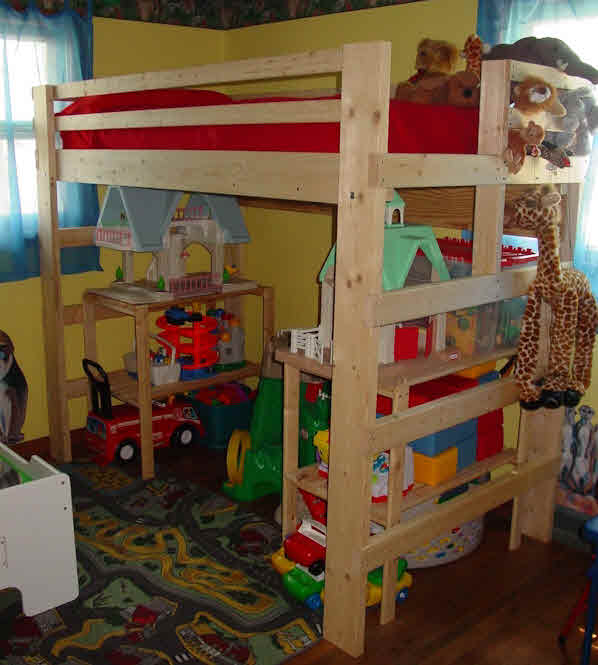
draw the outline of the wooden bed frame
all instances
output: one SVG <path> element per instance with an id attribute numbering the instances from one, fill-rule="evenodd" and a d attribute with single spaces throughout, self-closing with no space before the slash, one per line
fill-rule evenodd
<path id="1" fill-rule="evenodd" d="M 513 378 L 506 378 L 414 408 L 405 408 L 409 384 L 454 371 L 455 366 L 437 360 L 424 366 L 397 364 L 380 371 L 376 363 L 379 326 L 525 294 L 536 270 L 530 267 L 500 272 L 500 253 L 506 185 L 549 182 L 567 183 L 568 224 L 563 233 L 562 260 L 570 260 L 586 158 L 574 158 L 571 169 L 549 170 L 544 160 L 528 159 L 520 174 L 510 176 L 501 158 L 508 132 L 510 84 L 533 72 L 562 88 L 575 88 L 585 83 L 549 68 L 510 61 L 483 62 L 478 155 L 387 154 L 391 48 L 388 42 L 351 44 L 329 50 L 38 87 L 34 92 L 37 143 L 41 254 L 48 394 L 54 395 L 49 417 L 53 455 L 62 460 L 71 458 L 67 403 L 73 393 L 65 376 L 64 324 L 83 321 L 81 306 L 63 307 L 59 259 L 60 247 L 91 244 L 93 229 L 60 230 L 57 215 L 56 180 L 211 192 L 251 197 L 244 202 L 262 206 L 256 199 L 275 199 L 275 206 L 337 206 L 337 252 L 334 318 L 335 365 L 331 367 L 281 351 L 278 356 L 285 364 L 285 433 L 284 534 L 294 525 L 296 486 L 304 487 L 328 499 L 328 522 L 324 636 L 355 657 L 364 650 L 366 574 L 375 567 L 385 566 L 380 622 L 392 621 L 395 612 L 394 581 L 397 556 L 426 542 L 432 537 L 514 498 L 510 546 L 518 547 L 523 534 L 549 541 L 551 534 L 556 476 L 559 465 L 561 411 L 522 412 L 518 446 L 475 468 L 476 475 L 509 463 L 510 471 L 421 516 L 401 522 L 402 466 L 406 442 L 518 401 L 518 390 Z M 429 188 L 435 197 L 440 193 L 449 213 L 445 219 L 437 208 L 431 223 L 447 226 L 473 205 L 474 247 L 472 277 L 382 293 L 381 280 L 384 205 L 389 188 Z M 341 121 L 340 154 L 151 150 L 56 150 L 56 130 L 167 125 Z M 339 100 L 127 112 L 55 118 L 53 103 L 90 94 L 209 85 L 340 72 L 343 97 Z M 332 377 L 332 453 L 328 484 L 314 482 L 313 470 L 297 470 L 299 371 Z M 373 518 L 387 526 L 383 533 L 369 536 L 371 458 L 384 449 L 392 451 L 388 502 Z M 376 394 L 381 391 L 394 397 L 394 414 L 375 419 Z M 448 489 L 445 484 L 434 491 L 421 489 L 402 503 L 415 504 Z M 426 198 L 413 195 L 408 211 L 426 221 L 426 211 L 418 213 L 417 202 Z M 149 416 L 141 414 L 144 439 L 151 446 Z M 467 479 L 458 474 L 451 487 L 473 477 L 470 470 Z M 460 225 L 472 226 L 470 216 Z"/>

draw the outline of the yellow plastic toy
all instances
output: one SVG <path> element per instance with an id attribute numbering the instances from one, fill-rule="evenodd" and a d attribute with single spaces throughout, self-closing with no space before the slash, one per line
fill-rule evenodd
<path id="1" fill-rule="evenodd" d="M 414 452 L 414 472 L 415 482 L 435 486 L 449 479 L 455 475 L 457 471 L 458 449 L 453 446 L 438 455 L 431 457 L 418 453 Z"/>

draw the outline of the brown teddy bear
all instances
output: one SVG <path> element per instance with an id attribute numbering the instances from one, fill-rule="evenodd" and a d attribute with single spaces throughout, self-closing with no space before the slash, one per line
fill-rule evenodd
<path id="1" fill-rule="evenodd" d="M 554 86 L 540 78 L 531 76 L 514 87 L 512 96 L 515 108 L 518 112 L 519 118 L 514 118 L 513 126 L 523 127 L 528 120 L 533 119 L 545 126 L 548 115 L 562 117 L 566 115 L 566 110 L 559 100 L 557 91 Z"/>
<path id="2" fill-rule="evenodd" d="M 464 70 L 456 73 L 447 80 L 447 98 L 446 102 L 450 105 L 462 107 L 479 107 L 480 103 L 480 79 L 474 71 L 470 70 Z"/>
<path id="3" fill-rule="evenodd" d="M 418 46 L 415 64 L 417 72 L 406 81 L 399 84 L 394 97 L 402 100 L 411 100 L 417 87 L 425 80 L 450 75 L 455 69 L 458 63 L 459 53 L 455 45 L 446 41 L 426 38 L 421 40 Z"/>
<path id="4" fill-rule="evenodd" d="M 530 120 L 526 128 L 509 130 L 508 145 L 503 154 L 503 158 L 508 168 L 509 172 L 515 174 L 519 172 L 523 166 L 528 145 L 535 146 L 539 146 L 544 139 L 544 128 Z"/>

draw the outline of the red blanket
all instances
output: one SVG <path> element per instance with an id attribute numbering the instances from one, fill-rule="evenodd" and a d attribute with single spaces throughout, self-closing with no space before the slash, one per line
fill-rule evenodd
<path id="1" fill-rule="evenodd" d="M 233 125 L 216 125 L 73 131 L 62 131 L 64 149 L 164 149 L 313 152 L 334 153 L 339 151 L 340 123 L 283 123 L 277 124 Z M 433 105 L 423 105 L 391 100 L 390 105 L 388 152 L 470 154 L 477 152 L 478 109 Z M 80 98 L 57 115 L 71 115 L 117 111 L 265 102 L 306 101 L 298 98 L 286 97 L 243 100 L 233 100 L 226 95 L 213 91 L 176 89 L 109 94 Z"/>

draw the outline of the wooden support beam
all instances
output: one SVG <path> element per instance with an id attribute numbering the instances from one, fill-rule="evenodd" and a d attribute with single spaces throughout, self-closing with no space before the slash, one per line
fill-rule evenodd
<path id="1" fill-rule="evenodd" d="M 149 320 L 147 307 L 138 307 L 135 312 L 135 327 L 137 362 L 137 400 L 140 422 L 139 426 L 141 441 L 141 462 L 143 479 L 151 479 L 155 476 L 152 428 L 152 396 L 149 359 Z"/>
<path id="2" fill-rule="evenodd" d="M 56 99 L 65 100 L 91 95 L 143 90 L 190 87 L 275 78 L 285 78 L 339 72 L 342 65 L 342 49 L 334 48 L 273 57 L 257 58 L 154 72 L 148 72 L 66 83 L 56 86 Z"/>
<path id="3" fill-rule="evenodd" d="M 58 244 L 59 242 L 60 247 L 71 247 L 90 246 L 95 244 L 95 226 L 84 226 L 86 227 L 72 228 L 62 228 L 57 230 Z"/>
<path id="4" fill-rule="evenodd" d="M 432 511 L 408 521 L 404 521 L 395 527 L 371 538 L 364 551 L 363 564 L 367 571 L 381 565 L 391 557 L 417 548 L 439 534 L 477 517 L 504 503 L 519 493 L 523 493 L 557 475 L 560 464 L 560 456 L 551 459 L 544 458 L 521 466 L 518 470 L 504 475 L 483 485 L 473 486 L 466 493 L 438 506 Z"/>
<path id="5" fill-rule="evenodd" d="M 531 283 L 535 277 L 536 267 L 525 267 L 502 272 L 496 275 L 488 275 L 458 279 L 442 282 L 424 284 L 386 292 L 378 296 L 373 296 L 369 298 L 366 314 L 367 319 L 372 325 L 381 326 L 400 321 L 404 321 L 481 304 L 485 304 L 526 294 Z"/>
<path id="6" fill-rule="evenodd" d="M 331 203 L 336 201 L 338 196 L 338 154 L 265 152 L 169 150 L 71 150 L 57 150 L 57 178 L 68 182 L 82 182 L 107 185 L 136 186 L 194 191 L 208 191 L 221 194 L 258 196 Z"/>
<path id="7" fill-rule="evenodd" d="M 360 450 L 370 455 L 375 455 L 380 451 L 406 445 L 406 443 L 458 424 L 518 401 L 519 389 L 512 376 L 500 380 L 485 384 L 410 408 L 404 411 L 377 419 L 366 438 L 359 442 Z"/>
<path id="8" fill-rule="evenodd" d="M 284 399 L 283 422 L 283 478 L 284 478 L 282 498 L 282 532 L 283 538 L 289 535 L 295 531 L 297 522 L 297 485 L 287 480 L 289 474 L 296 475 L 298 468 L 299 414 L 300 384 L 300 371 L 290 365 L 284 364 Z"/>
<path id="9" fill-rule="evenodd" d="M 53 108 L 54 86 L 40 86 L 33 89 L 37 159 L 37 175 L 41 280 L 43 312 L 47 394 L 52 403 L 48 405 L 48 418 L 50 434 L 50 448 L 53 458 L 61 462 L 71 461 L 70 431 L 66 388 L 66 367 L 64 329 L 64 309 L 61 280 L 60 247 L 58 231 L 57 176 L 54 115 Z"/>
<path id="10" fill-rule="evenodd" d="M 344 47 L 340 166 L 338 190 L 338 217 L 334 320 L 335 361 L 332 384 L 331 441 L 328 498 L 326 577 L 326 601 L 324 605 L 324 637 L 354 657 L 363 654 L 365 634 L 366 571 L 357 553 L 367 544 L 369 530 L 371 457 L 364 456 L 360 443 L 367 435 L 368 424 L 375 419 L 377 376 L 378 333 L 363 320 L 362 312 L 370 293 L 380 293 L 385 189 L 375 187 L 368 177 L 367 165 L 370 154 L 383 152 L 387 148 L 390 65 L 390 43 L 350 44 Z M 350 488 L 352 509 L 347 511 L 347 488 Z"/>

